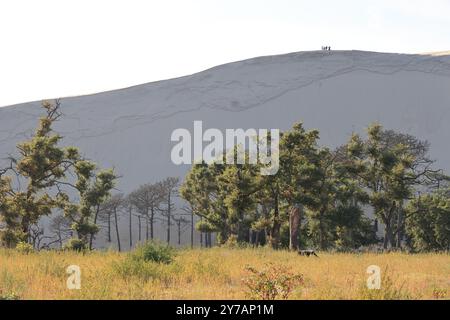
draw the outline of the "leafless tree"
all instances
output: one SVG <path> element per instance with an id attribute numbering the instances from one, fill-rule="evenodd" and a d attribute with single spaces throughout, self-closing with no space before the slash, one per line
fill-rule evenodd
<path id="1" fill-rule="evenodd" d="M 182 234 L 190 224 L 190 220 L 186 219 L 183 214 L 179 214 L 179 215 L 173 217 L 173 222 L 174 220 L 176 227 L 177 225 L 178 245 L 181 245 L 181 236 Z"/>
<path id="2" fill-rule="evenodd" d="M 138 214 L 139 230 L 139 240 L 141 240 L 141 217 L 145 219 L 146 227 L 146 240 L 150 239 L 149 238 L 149 230 L 150 232 L 150 238 L 153 239 L 154 237 L 154 226 L 156 218 L 156 213 L 160 210 L 160 206 L 164 198 L 159 184 L 146 184 L 141 186 L 136 190 L 131 193 L 128 197 L 130 202 L 137 211 L 139 215 Z"/>
<path id="3" fill-rule="evenodd" d="M 109 200 L 104 203 L 100 212 L 100 219 L 106 220 L 107 226 L 107 238 L 108 242 L 112 242 L 111 231 L 111 227 L 114 223 L 116 234 L 117 244 L 119 252 L 121 251 L 121 245 L 119 227 L 120 214 L 124 207 L 126 203 L 125 199 L 123 194 L 114 194 Z"/>
<path id="4" fill-rule="evenodd" d="M 171 220 L 172 214 L 175 208 L 173 201 L 172 203 L 173 197 L 177 196 L 177 188 L 179 184 L 179 177 L 169 177 L 164 180 L 158 184 L 162 192 L 165 202 L 166 207 L 162 211 L 167 220 L 167 243 L 170 244 L 171 236 L 170 232 L 171 230 L 171 224 L 172 226 Z"/>
<path id="5" fill-rule="evenodd" d="M 49 228 L 51 233 L 54 234 L 55 240 L 59 245 L 59 248 L 62 249 L 64 241 L 68 239 L 73 236 L 73 232 L 71 228 L 70 222 L 71 221 L 67 218 L 63 216 L 65 215 L 59 214 L 52 218 Z"/>
<path id="6" fill-rule="evenodd" d="M 182 210 L 186 213 L 183 215 L 190 216 L 190 243 L 192 249 L 194 245 L 194 211 L 190 205 L 187 205 L 182 208 Z"/>

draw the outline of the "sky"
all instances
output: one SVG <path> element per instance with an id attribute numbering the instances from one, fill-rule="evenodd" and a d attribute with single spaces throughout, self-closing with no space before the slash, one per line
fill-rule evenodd
<path id="1" fill-rule="evenodd" d="M 191 74 L 220 64 L 259 56 L 320 49 L 325 44 L 336 50 L 361 50 L 406 53 L 418 53 L 450 50 L 450 0 L 338 0 L 92 0 L 0 0 L 0 106 L 45 99 L 93 93 Z"/>

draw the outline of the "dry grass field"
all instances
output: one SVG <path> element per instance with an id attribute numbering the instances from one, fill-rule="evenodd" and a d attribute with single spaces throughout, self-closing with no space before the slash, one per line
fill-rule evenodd
<path id="1" fill-rule="evenodd" d="M 180 250 L 172 263 L 166 265 L 148 262 L 143 266 L 128 268 L 127 263 L 127 254 L 112 252 L 95 252 L 84 254 L 80 253 L 48 251 L 26 254 L 10 250 L 0 250 L 0 298 L 7 299 L 245 299 L 250 297 L 245 281 L 250 275 L 245 266 L 249 265 L 257 270 L 263 269 L 268 263 L 280 267 L 289 272 L 303 274 L 303 281 L 301 285 L 293 287 L 288 299 L 450 299 L 450 256 L 446 254 L 422 254 L 410 255 L 402 253 L 374 254 L 343 254 L 319 253 L 319 258 L 300 256 L 292 252 L 264 249 L 236 249 L 214 248 L 208 249 Z M 68 290 L 66 284 L 68 276 L 65 269 L 70 265 L 78 265 L 81 270 L 81 290 Z M 369 265 L 378 265 L 381 269 L 381 290 L 368 290 L 365 284 L 369 275 L 366 271 Z"/>

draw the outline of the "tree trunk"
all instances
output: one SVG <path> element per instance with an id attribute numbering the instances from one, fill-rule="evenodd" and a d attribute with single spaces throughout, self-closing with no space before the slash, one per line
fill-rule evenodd
<path id="1" fill-rule="evenodd" d="M 129 239 L 130 249 L 131 249 L 133 245 L 132 240 L 132 210 L 133 209 L 129 208 Z"/>
<path id="2" fill-rule="evenodd" d="M 96 211 L 94 217 L 94 225 L 98 224 L 97 223 L 98 216 L 100 208 L 100 205 L 97 205 Z M 89 250 L 92 250 L 93 241 L 94 237 L 94 234 L 92 234 L 90 235 L 89 246 Z"/>
<path id="3" fill-rule="evenodd" d="M 177 221 L 178 233 L 178 245 L 181 245 L 181 220 L 179 220 Z"/>
<path id="4" fill-rule="evenodd" d="M 194 244 L 194 214 L 192 209 L 191 214 L 191 248 L 193 248 Z"/>
<path id="5" fill-rule="evenodd" d="M 61 232 L 58 232 L 58 240 L 60 247 L 61 250 L 63 247 L 63 243 L 62 239 Z"/>
<path id="6" fill-rule="evenodd" d="M 170 244 L 170 233 L 171 215 L 171 203 L 170 198 L 171 200 L 171 193 L 169 189 L 168 198 L 168 204 L 167 215 L 168 213 L 167 219 L 168 217 L 167 224 L 167 243 Z"/>
<path id="7" fill-rule="evenodd" d="M 202 249 L 203 245 L 203 232 L 200 232 L 200 246 Z"/>
<path id="8" fill-rule="evenodd" d="M 397 240 L 396 247 L 401 248 L 402 243 L 403 229 L 403 216 L 402 205 L 401 205 L 398 210 L 397 223 Z"/>
<path id="9" fill-rule="evenodd" d="M 211 248 L 212 246 L 212 241 L 211 232 L 209 232 L 207 233 L 208 247 Z"/>
<path id="10" fill-rule="evenodd" d="M 111 215 L 109 212 L 108 217 L 108 241 L 110 244 L 112 240 L 111 237 Z"/>
<path id="11" fill-rule="evenodd" d="M 302 210 L 302 206 L 301 205 L 297 206 L 291 207 L 289 219 L 290 231 L 290 242 L 289 246 L 290 250 L 298 250 L 299 248 L 299 238 L 300 216 L 300 211 Z"/>
<path id="12" fill-rule="evenodd" d="M 153 241 L 154 237 L 154 209 L 152 206 L 151 210 L 150 221 L 150 237 Z"/>
<path id="13" fill-rule="evenodd" d="M 138 239 L 140 243 L 141 241 L 141 217 L 142 216 L 138 215 L 138 229 L 139 227 L 138 235 Z"/>
<path id="14" fill-rule="evenodd" d="M 274 202 L 274 206 L 273 223 L 270 234 L 270 239 L 271 247 L 274 249 L 278 249 L 280 237 L 280 231 L 281 225 L 279 217 L 279 209 L 278 198 L 278 194 L 276 194 L 275 197 Z"/>
<path id="15" fill-rule="evenodd" d="M 385 224 L 385 234 L 383 244 L 384 249 L 388 249 L 389 245 L 391 247 L 393 247 L 393 241 L 394 241 L 392 232 L 392 228 L 390 222 L 389 222 Z"/>
<path id="16" fill-rule="evenodd" d="M 325 208 L 321 208 L 319 214 L 319 243 L 321 251 L 326 249 L 325 236 L 324 223 L 323 219 L 324 219 Z"/>
<path id="17" fill-rule="evenodd" d="M 148 242 L 149 238 L 149 218 L 147 214 L 145 219 L 146 221 L 146 239 Z"/>
<path id="18" fill-rule="evenodd" d="M 114 210 L 114 214 L 115 224 L 116 233 L 118 248 L 119 253 L 121 250 L 121 245 L 119 232 L 118 221 L 117 214 L 117 210 Z"/>

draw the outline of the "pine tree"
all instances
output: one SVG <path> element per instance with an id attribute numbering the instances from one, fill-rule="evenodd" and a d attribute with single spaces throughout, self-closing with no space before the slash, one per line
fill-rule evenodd
<path id="1" fill-rule="evenodd" d="M 70 215 L 75 215 L 75 210 L 80 210 L 79 216 L 83 218 L 77 224 L 81 237 L 85 236 L 84 230 L 89 219 L 92 207 L 103 201 L 108 189 L 112 188 L 115 177 L 112 172 L 101 172 L 96 176 L 95 181 L 90 185 L 91 174 L 94 169 L 92 164 L 81 157 L 77 148 L 73 147 L 60 147 L 61 136 L 53 131 L 52 126 L 61 116 L 60 107 L 60 101 L 56 99 L 55 103 L 43 102 L 42 106 L 47 114 L 39 120 L 39 125 L 33 136 L 27 141 L 18 144 L 17 148 L 19 155 L 17 159 L 11 158 L 9 167 L 0 171 L 0 216 L 5 226 L 0 233 L 1 242 L 4 246 L 14 247 L 20 242 L 28 242 L 30 238 L 30 228 L 38 223 L 42 217 L 50 215 L 54 209 L 63 209 L 70 212 Z M 80 205 L 75 205 L 69 201 L 67 188 L 79 190 L 80 194 Z M 75 174 L 79 180 L 74 183 L 69 179 L 71 174 Z M 93 232 L 95 228 L 91 228 L 87 233 Z"/>

